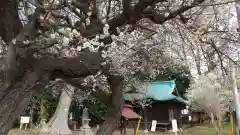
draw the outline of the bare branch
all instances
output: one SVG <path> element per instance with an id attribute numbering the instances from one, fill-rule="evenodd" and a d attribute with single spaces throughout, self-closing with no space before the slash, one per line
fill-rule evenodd
<path id="1" fill-rule="evenodd" d="M 116 28 L 123 25 L 127 23 L 131 24 L 135 24 L 137 22 L 141 19 L 142 19 L 141 14 L 143 13 L 140 13 L 150 5 L 151 5 L 155 4 L 159 2 L 163 2 L 166 0 L 141 0 L 140 2 L 135 5 L 132 9 L 130 16 L 132 16 L 130 20 L 124 17 L 126 16 L 122 13 L 112 19 L 107 22 L 108 25 L 109 23 L 110 29 L 109 31 L 112 33 L 117 34 L 116 32 Z M 94 36 L 94 35 L 102 32 L 103 25 L 101 24 L 98 25 L 89 27 L 88 27 L 82 32 L 83 36 L 88 37 Z"/>
<path id="2" fill-rule="evenodd" d="M 73 4 L 76 8 L 81 9 L 79 10 L 85 14 L 87 14 L 89 10 L 89 8 L 87 7 L 89 7 L 88 3 L 80 3 L 76 1 L 72 1 L 72 6 Z"/>
<path id="3" fill-rule="evenodd" d="M 161 24 L 167 21 L 168 20 L 172 19 L 178 16 L 179 15 L 180 15 L 188 10 L 197 6 L 204 2 L 206 0 L 195 0 L 190 4 L 192 5 L 188 5 L 182 6 L 178 9 L 170 13 L 169 14 L 169 15 L 165 17 L 164 14 L 160 13 L 157 13 L 153 11 L 152 10 L 151 14 L 146 14 L 146 18 L 147 17 L 152 21 L 155 23 L 160 24 Z"/>

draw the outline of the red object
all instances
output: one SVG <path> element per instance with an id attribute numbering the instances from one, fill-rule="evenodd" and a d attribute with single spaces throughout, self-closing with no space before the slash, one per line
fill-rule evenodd
<path id="1" fill-rule="evenodd" d="M 132 105 L 126 104 L 122 107 L 127 108 L 132 108 Z"/>
<path id="2" fill-rule="evenodd" d="M 122 115 L 124 118 L 131 119 L 138 119 L 140 117 L 137 113 L 132 110 L 132 106 L 130 105 L 125 104 L 122 111 Z"/>

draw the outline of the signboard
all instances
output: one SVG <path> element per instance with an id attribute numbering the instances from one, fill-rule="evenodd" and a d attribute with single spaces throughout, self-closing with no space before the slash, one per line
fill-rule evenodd
<path id="1" fill-rule="evenodd" d="M 23 124 L 28 124 L 30 121 L 30 117 L 26 116 L 21 116 L 20 123 Z"/>
<path id="2" fill-rule="evenodd" d="M 192 119 L 190 115 L 189 117 L 189 121 L 193 120 Z"/>
<path id="3" fill-rule="evenodd" d="M 178 130 L 177 121 L 178 120 L 174 119 L 172 121 L 172 129 L 174 133 L 175 131 L 175 134 Z"/>
<path id="4" fill-rule="evenodd" d="M 156 120 L 152 120 L 151 131 L 153 132 L 157 131 L 156 130 L 157 121 Z"/>
<path id="5" fill-rule="evenodd" d="M 188 109 L 185 109 L 181 110 L 181 113 L 187 115 L 185 114 L 189 114 L 189 110 Z"/>

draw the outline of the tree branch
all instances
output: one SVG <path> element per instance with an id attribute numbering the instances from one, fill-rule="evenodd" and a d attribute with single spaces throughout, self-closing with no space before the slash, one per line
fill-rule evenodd
<path id="1" fill-rule="evenodd" d="M 130 24 L 134 24 L 140 20 L 142 18 L 141 13 L 144 9 L 146 9 L 149 5 L 153 5 L 159 2 L 163 2 L 166 0 L 141 0 L 140 2 L 135 5 L 132 9 L 132 10 L 133 11 L 126 16 L 130 16 L 128 20 L 125 15 L 125 12 L 120 14 L 107 22 L 107 23 L 110 27 L 109 31 L 111 32 L 109 33 L 117 34 L 116 32 L 116 28 L 123 25 L 128 23 Z M 82 35 L 86 37 L 91 37 L 95 35 L 96 34 L 101 33 L 104 25 L 100 24 L 98 25 L 92 26 L 87 27 L 83 32 Z"/>
<path id="2" fill-rule="evenodd" d="M 93 91 L 92 90 L 93 86 L 91 85 L 82 85 L 83 81 L 84 78 L 67 79 L 65 79 L 63 78 L 66 82 L 79 89 L 86 90 L 88 90 L 92 91 L 91 93 L 90 95 L 94 97 L 107 106 L 110 106 L 111 101 L 111 97 L 110 94 L 108 94 L 102 90 L 97 87 L 96 90 L 97 91 Z"/>
<path id="3" fill-rule="evenodd" d="M 5 77 L 6 85 L 11 85 L 11 83 L 15 80 L 15 76 L 17 73 L 17 55 L 26 55 L 24 54 L 20 54 L 18 50 L 18 53 L 17 50 L 19 46 L 20 43 L 21 45 L 24 41 L 29 40 L 36 35 L 38 26 L 39 26 L 38 21 L 38 19 L 40 15 L 43 11 L 42 9 L 38 8 L 36 8 L 35 12 L 32 17 L 29 24 L 25 26 L 12 42 L 9 42 L 8 47 L 7 53 L 6 56 L 6 62 L 4 68 L 5 73 Z M 19 26 L 21 24 L 20 22 Z"/>
<path id="4" fill-rule="evenodd" d="M 103 61 L 101 57 L 101 54 L 97 52 L 91 52 L 85 51 L 81 53 L 80 53 L 78 57 L 70 58 L 62 58 L 58 59 L 46 57 L 44 57 L 39 60 L 35 60 L 35 66 L 42 70 L 49 71 L 51 71 L 54 78 L 74 78 L 85 77 L 89 75 L 93 75 L 97 73 L 98 71 L 102 70 L 103 66 L 101 64 Z"/>
<path id="5" fill-rule="evenodd" d="M 170 13 L 169 14 L 169 15 L 165 17 L 163 13 L 158 13 L 154 11 L 151 11 L 151 13 L 145 14 L 145 17 L 149 18 L 152 22 L 159 24 L 161 24 L 167 21 L 168 20 L 172 19 L 193 8 L 199 5 L 205 1 L 206 0 L 195 0 L 190 4 L 192 5 L 189 5 L 183 6 L 176 10 Z M 149 10 L 148 12 L 150 12 Z"/>
<path id="6" fill-rule="evenodd" d="M 125 18 L 129 19 L 131 11 L 131 0 L 123 0 L 123 13 L 125 17 Z"/>
<path id="7" fill-rule="evenodd" d="M 87 3 L 80 3 L 76 1 L 72 1 L 72 6 L 73 4 L 76 8 L 81 9 L 79 10 L 85 14 L 87 14 L 87 13 L 89 10 L 88 6 L 89 8 L 89 4 Z"/>

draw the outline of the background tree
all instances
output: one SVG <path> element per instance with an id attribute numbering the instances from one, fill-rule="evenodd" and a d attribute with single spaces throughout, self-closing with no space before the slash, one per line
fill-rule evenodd
<path id="1" fill-rule="evenodd" d="M 218 134 L 222 134 L 222 123 L 223 117 L 229 109 L 232 99 L 231 89 L 226 89 L 225 85 L 221 85 L 219 81 L 217 80 L 217 76 L 211 73 L 206 76 L 200 76 L 195 82 L 191 83 L 188 93 L 186 95 L 191 104 L 191 109 L 195 110 L 196 111 L 203 111 L 207 113 L 211 118 L 212 122 L 214 125 Z"/>

